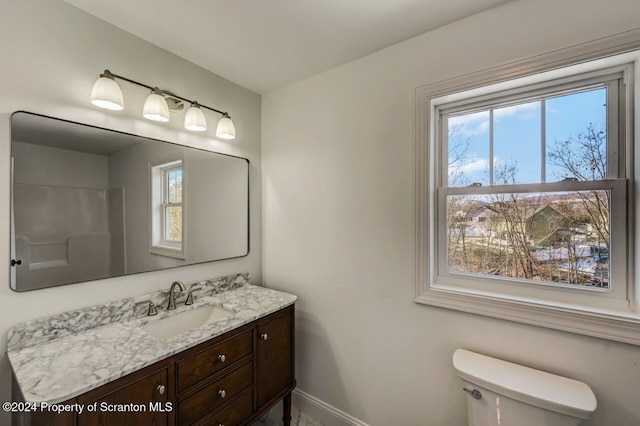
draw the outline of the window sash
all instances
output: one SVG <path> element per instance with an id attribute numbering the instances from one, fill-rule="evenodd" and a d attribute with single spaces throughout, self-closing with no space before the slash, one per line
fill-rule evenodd
<path id="1" fill-rule="evenodd" d="M 628 66 L 620 66 L 603 71 L 599 71 L 538 84 L 525 88 L 519 88 L 466 99 L 442 105 L 435 108 L 437 120 L 436 145 L 439 150 L 436 166 L 442 171 L 437 177 L 436 187 L 446 187 L 448 183 L 448 118 L 452 116 L 490 110 L 489 182 L 493 185 L 494 172 L 493 167 L 493 110 L 524 103 L 545 100 L 549 98 L 583 92 L 600 88 L 607 88 L 607 179 L 613 179 L 625 176 L 625 162 L 621 160 L 624 156 L 624 134 L 620 134 L 619 120 L 624 118 L 620 111 L 621 97 L 621 87 L 624 83 L 624 73 Z M 546 153 L 545 128 L 546 117 L 543 109 L 541 113 L 541 148 L 543 152 L 541 158 L 541 182 L 545 182 Z"/>
<path id="2" fill-rule="evenodd" d="M 174 202 L 170 202 L 170 173 L 178 171 L 182 171 L 182 166 L 180 163 L 179 165 L 168 167 L 162 169 L 162 182 L 163 187 L 162 194 L 162 200 L 163 204 L 172 204 L 176 205 L 178 204 L 182 204 L 182 202 L 178 203 Z M 184 195 L 181 187 L 181 197 Z"/>
<path id="3" fill-rule="evenodd" d="M 434 264 L 436 270 L 434 287 L 485 292 L 493 294 L 517 297 L 538 298 L 597 307 L 605 307 L 618 310 L 630 310 L 628 284 L 626 279 L 627 245 L 627 179 L 610 179 L 598 181 L 567 181 L 539 184 L 504 185 L 498 186 L 441 188 L 437 189 L 436 233 L 437 237 L 434 253 Z M 521 193 L 591 191 L 592 190 L 610 190 L 610 218 L 609 288 L 595 288 L 569 284 L 554 283 L 502 276 L 490 276 L 479 274 L 460 272 L 448 272 L 447 229 L 447 195 L 484 195 L 514 193 Z"/>
<path id="4" fill-rule="evenodd" d="M 168 218 L 169 213 L 168 211 L 171 206 L 171 208 L 180 207 L 182 210 L 182 203 L 164 203 L 161 205 L 162 211 L 162 225 L 162 233 L 163 237 L 162 240 L 162 244 L 167 245 L 167 243 L 176 244 L 179 248 L 182 244 L 183 232 L 181 235 L 181 240 L 176 240 L 169 238 L 169 222 Z M 182 221 L 185 221 L 183 216 L 181 213 Z"/>

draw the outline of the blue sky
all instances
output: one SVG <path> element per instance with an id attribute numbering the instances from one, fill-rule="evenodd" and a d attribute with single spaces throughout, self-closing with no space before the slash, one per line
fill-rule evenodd
<path id="1" fill-rule="evenodd" d="M 516 183 L 532 183 L 541 182 L 542 157 L 541 150 L 541 100 L 511 106 L 494 110 L 494 164 L 496 168 L 503 164 L 517 164 Z M 603 130 L 606 128 L 606 88 L 598 89 L 546 99 L 546 135 L 547 153 L 551 150 L 557 141 L 565 140 L 571 136 L 575 137 L 586 130 L 590 123 Z M 461 182 L 462 186 L 476 181 L 488 186 L 490 125 L 489 118 L 489 110 L 470 114 L 464 114 L 449 118 L 449 147 L 460 141 L 468 141 L 469 145 L 465 158 L 454 163 L 450 153 L 450 168 L 461 173 L 464 178 Z M 553 182 L 561 179 L 566 174 L 559 168 L 551 165 L 547 157 L 546 182 Z"/>

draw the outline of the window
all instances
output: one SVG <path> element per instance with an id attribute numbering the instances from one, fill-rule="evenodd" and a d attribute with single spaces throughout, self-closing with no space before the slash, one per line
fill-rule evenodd
<path id="1" fill-rule="evenodd" d="M 173 257 L 184 258 L 184 208 L 185 204 L 184 193 L 184 167 L 182 159 L 175 159 L 171 161 L 164 160 L 150 166 L 151 176 L 151 238 L 150 253 Z"/>
<path id="2" fill-rule="evenodd" d="M 501 82 L 501 76 L 515 73 L 507 67 L 478 74 L 476 82 L 472 77 L 460 77 L 417 90 L 416 172 L 417 302 L 627 341 L 640 342 L 640 318 L 633 276 L 633 239 L 629 232 L 635 212 L 632 200 L 634 178 L 632 143 L 633 80 L 637 72 L 638 51 L 569 65 L 566 59 L 577 54 L 550 54 L 546 59 L 536 58 L 538 64 L 516 78 Z M 628 320 L 638 325 L 629 329 Z"/>
<path id="3" fill-rule="evenodd" d="M 436 244 L 439 249 L 438 281 L 454 286 L 556 300 L 577 301 L 585 305 L 624 309 L 627 305 L 626 274 L 610 273 L 613 261 L 623 272 L 626 268 L 626 177 L 619 165 L 624 163 L 624 134 L 619 132 L 625 112 L 619 97 L 629 68 L 623 66 L 551 81 L 439 105 L 433 110 L 441 131 L 435 138 L 436 158 L 446 158 L 439 167 L 443 173 L 436 177 L 438 218 Z M 480 232 L 470 219 L 478 211 L 490 211 L 491 225 Z M 616 257 L 601 259 L 591 253 L 601 247 L 610 250 Z M 552 290 L 561 288 L 574 291 L 555 294 Z"/>
<path id="4" fill-rule="evenodd" d="M 182 241 L 182 168 L 182 164 L 180 163 L 162 169 L 162 183 L 163 187 L 161 224 L 162 232 L 162 240 L 161 244 L 168 245 L 180 245 Z"/>

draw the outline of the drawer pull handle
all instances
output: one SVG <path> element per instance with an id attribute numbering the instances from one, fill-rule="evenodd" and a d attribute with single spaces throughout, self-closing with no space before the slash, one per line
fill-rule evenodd
<path id="1" fill-rule="evenodd" d="M 264 340 L 266 341 L 268 338 L 268 334 L 266 333 L 262 333 L 260 337 Z"/>
<path id="2" fill-rule="evenodd" d="M 222 390 L 219 390 L 218 394 L 219 394 L 221 398 L 225 398 L 226 396 L 226 392 L 223 388 Z"/>
<path id="3" fill-rule="evenodd" d="M 162 395 L 165 393 L 165 386 L 163 385 L 158 385 L 157 388 L 156 388 L 159 394 Z"/>
<path id="4" fill-rule="evenodd" d="M 222 362 L 224 363 L 226 360 L 226 356 L 224 354 L 220 354 L 219 356 L 218 354 L 218 359 Z"/>

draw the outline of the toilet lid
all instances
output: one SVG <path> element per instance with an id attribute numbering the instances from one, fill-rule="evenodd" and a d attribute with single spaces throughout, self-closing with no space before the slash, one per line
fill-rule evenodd
<path id="1" fill-rule="evenodd" d="M 453 356 L 453 364 L 460 377 L 467 381 L 513 399 L 545 409 L 580 418 L 585 419 L 597 408 L 597 400 L 589 386 L 582 382 L 472 352 L 462 349 L 457 349 Z"/>

